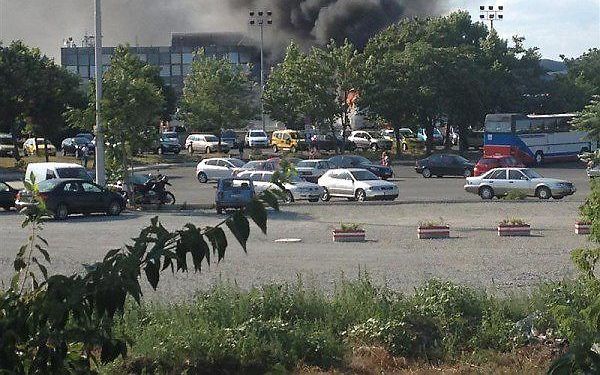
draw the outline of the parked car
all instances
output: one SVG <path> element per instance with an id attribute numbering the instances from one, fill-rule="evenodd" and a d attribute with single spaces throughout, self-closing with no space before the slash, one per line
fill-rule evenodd
<path id="1" fill-rule="evenodd" d="M 515 158 L 511 156 L 500 156 L 498 157 L 482 157 L 477 163 L 474 168 L 473 176 L 477 176 L 481 175 L 490 170 L 495 168 L 506 167 L 518 167 L 522 168 L 526 166 Z"/>
<path id="2" fill-rule="evenodd" d="M 173 131 L 166 131 L 161 134 L 161 138 L 165 138 L 178 143 L 182 149 L 185 145 L 185 141 L 187 137 L 182 137 L 182 135 L 184 134 Z"/>
<path id="3" fill-rule="evenodd" d="M 600 177 L 600 164 L 590 167 L 588 167 L 586 171 L 587 175 L 589 178 L 593 178 Z"/>
<path id="4" fill-rule="evenodd" d="M 15 207 L 15 202 L 18 191 L 10 186 L 7 182 L 0 181 L 0 207 L 4 208 L 4 210 L 9 211 L 11 207 Z"/>
<path id="5" fill-rule="evenodd" d="M 156 147 L 154 151 L 159 154 L 172 153 L 176 155 L 181 152 L 181 146 L 178 138 L 176 137 L 166 136 L 164 132 L 163 135 L 159 139 L 158 144 L 154 147 Z M 177 133 L 172 133 L 175 134 Z"/>
<path id="6" fill-rule="evenodd" d="M 36 154 L 36 141 L 37 143 L 37 147 L 38 155 L 45 155 L 45 148 L 47 144 L 48 155 L 52 156 L 56 156 L 56 147 L 47 140 L 45 145 L 43 138 L 29 138 L 24 142 L 23 147 L 23 151 L 25 155 L 32 155 Z"/>
<path id="7" fill-rule="evenodd" d="M 356 148 L 356 144 L 346 139 L 346 140 L 333 135 L 334 134 L 316 134 L 316 144 L 317 150 L 322 151 L 328 151 L 339 152 L 342 150 L 353 152 Z M 311 147 L 314 145 L 312 141 L 309 141 Z"/>
<path id="8" fill-rule="evenodd" d="M 288 150 L 292 153 L 295 153 L 297 151 L 303 151 L 308 149 L 308 145 L 305 139 L 300 136 L 299 132 L 292 130 L 279 130 L 273 132 L 271 139 L 271 146 L 276 154 L 280 150 Z"/>
<path id="9" fill-rule="evenodd" d="M 338 155 L 329 159 L 330 164 L 332 168 L 359 168 L 368 170 L 373 173 L 377 176 L 383 179 L 387 179 L 393 177 L 393 170 L 389 167 L 383 166 L 372 162 L 364 157 L 357 155 Z"/>
<path id="10" fill-rule="evenodd" d="M 254 196 L 255 192 L 252 180 L 245 178 L 226 178 L 218 180 L 215 202 L 217 213 L 220 214 L 224 211 L 231 208 L 238 209 L 244 208 L 250 203 Z"/>
<path id="11" fill-rule="evenodd" d="M 191 154 L 197 151 L 203 152 L 207 154 L 219 151 L 219 138 L 213 135 L 207 134 L 191 134 L 186 138 L 185 146 L 189 153 Z M 230 151 L 229 146 L 225 143 L 221 143 L 220 146 L 222 152 L 227 153 Z"/>
<path id="12" fill-rule="evenodd" d="M 27 166 L 24 180 L 31 183 L 31 174 L 33 173 L 36 184 L 46 180 L 60 178 L 74 178 L 92 181 L 91 177 L 81 165 L 73 163 L 62 163 L 50 162 L 44 163 L 29 163 Z"/>
<path id="13" fill-rule="evenodd" d="M 208 182 L 210 180 L 219 180 L 217 179 L 232 177 L 236 169 L 243 167 L 245 163 L 241 160 L 234 158 L 209 158 L 201 161 L 196 168 L 196 175 L 199 182 L 204 183 Z"/>
<path id="14" fill-rule="evenodd" d="M 70 155 L 75 155 L 77 148 L 87 147 L 88 151 L 88 155 L 93 154 L 95 150 L 95 146 L 88 138 L 78 137 L 74 137 L 72 138 L 67 138 L 62 141 L 61 145 L 61 149 L 63 156 Z"/>
<path id="15" fill-rule="evenodd" d="M 357 148 L 364 149 L 371 149 L 375 151 L 380 150 L 390 150 L 392 146 L 393 142 L 388 139 L 384 138 L 381 134 L 374 131 L 369 132 L 360 130 L 361 131 L 353 131 L 348 138 L 349 141 L 355 143 Z"/>
<path id="16" fill-rule="evenodd" d="M 91 142 L 93 141 L 95 137 L 94 134 L 88 133 L 77 133 L 74 138 L 84 138 Z"/>
<path id="17" fill-rule="evenodd" d="M 246 134 L 245 139 L 245 143 L 247 147 L 254 148 L 265 148 L 269 146 L 269 139 L 267 134 L 262 130 L 249 130 Z"/>
<path id="18" fill-rule="evenodd" d="M 121 195 L 86 180 L 78 179 L 65 179 L 57 178 L 40 182 L 38 186 L 40 198 L 44 200 L 46 207 L 53 215 L 56 220 L 64 220 L 71 214 L 78 214 L 105 213 L 108 215 L 115 216 L 119 215 L 125 206 L 125 201 Z M 17 195 L 16 206 L 18 209 L 37 204 L 32 198 L 32 193 L 23 190 Z"/>
<path id="19" fill-rule="evenodd" d="M 433 131 L 433 144 L 436 145 L 444 145 L 444 136 L 438 128 L 434 128 Z M 424 128 L 420 128 L 417 133 L 417 137 L 423 142 L 427 142 L 427 138 L 426 129 Z"/>
<path id="20" fill-rule="evenodd" d="M 329 201 L 331 197 L 344 197 L 352 200 L 363 201 L 371 199 L 393 200 L 397 198 L 399 193 L 398 188 L 394 183 L 382 180 L 374 174 L 366 169 L 356 168 L 350 168 L 346 169 L 333 169 L 328 171 L 318 180 L 318 184 L 323 188 L 323 193 L 321 199 L 324 201 Z"/>
<path id="21" fill-rule="evenodd" d="M 474 193 L 480 195 L 482 199 L 491 199 L 495 196 L 502 196 L 507 194 L 512 191 L 519 191 L 524 193 L 528 196 L 533 196 L 543 199 L 548 199 L 552 197 L 555 199 L 560 199 L 577 191 L 573 184 L 569 181 L 544 177 L 532 169 L 526 168 L 497 168 L 489 171 L 481 176 L 468 178 L 464 187 L 467 192 Z"/>
<path id="22" fill-rule="evenodd" d="M 424 144 L 415 134 L 410 128 L 399 128 L 399 136 L 401 145 L 400 146 L 402 151 L 408 151 L 412 144 L 414 148 L 417 144 Z M 394 130 L 389 129 L 385 129 L 381 131 L 382 136 L 387 139 L 395 143 L 396 139 L 394 134 Z M 422 148 L 421 146 L 417 148 Z"/>
<path id="23" fill-rule="evenodd" d="M 262 160 L 250 161 L 238 168 L 234 168 L 233 175 L 235 176 L 244 171 L 252 171 L 256 170 L 261 171 L 274 171 L 278 169 L 278 163 L 279 159 L 272 159 L 270 160 Z"/>
<path id="24" fill-rule="evenodd" d="M 298 200 L 307 200 L 310 202 L 317 202 L 322 194 L 322 188 L 318 185 L 314 183 L 308 182 L 298 177 L 293 177 L 290 181 L 283 184 L 284 201 L 287 203 L 291 203 Z M 272 182 L 274 172 L 270 171 L 247 171 L 240 173 L 238 177 L 252 179 L 256 193 L 261 193 L 267 189 L 280 191 L 282 190 L 279 186 Z"/>
<path id="25" fill-rule="evenodd" d="M 310 182 L 315 182 L 327 171 L 332 168 L 328 159 L 312 159 L 310 160 L 305 160 L 301 161 L 296 165 L 296 169 L 298 173 L 298 176 Z"/>
<path id="26" fill-rule="evenodd" d="M 223 130 L 221 133 L 221 141 L 222 143 L 226 143 L 229 147 L 230 149 L 234 149 L 238 147 L 237 135 L 234 130 L 229 129 L 227 130 Z"/>
<path id="27" fill-rule="evenodd" d="M 438 177 L 449 176 L 460 176 L 469 177 L 473 175 L 474 165 L 473 163 L 461 156 L 450 154 L 435 154 L 423 159 L 416 161 L 415 171 L 426 178 L 432 177 L 434 175 Z"/>
<path id="28" fill-rule="evenodd" d="M 0 134 L 0 157 L 5 156 L 11 156 L 13 155 L 14 147 L 13 143 L 12 136 L 8 134 Z"/>

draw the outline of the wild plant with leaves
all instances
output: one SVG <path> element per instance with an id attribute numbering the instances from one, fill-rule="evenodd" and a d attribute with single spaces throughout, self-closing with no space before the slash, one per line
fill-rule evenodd
<path id="1" fill-rule="evenodd" d="M 149 226 L 143 229 L 133 243 L 108 252 L 102 261 L 85 266 L 84 273 L 67 276 L 59 274 L 49 276 L 45 264 L 51 262 L 46 241 L 40 235 L 47 212 L 34 182 L 25 186 L 33 193 L 37 204 L 26 209 L 23 227 L 30 231 L 28 242 L 20 248 L 14 263 L 15 274 L 8 289 L 0 290 L 0 373 L 95 373 L 100 362 L 105 363 L 127 354 L 127 345 L 123 337 L 117 336 L 113 330 L 115 317 L 123 315 L 126 299 L 131 298 L 140 304 L 142 295 L 141 278 L 145 277 L 152 288 L 157 289 L 162 271 L 187 272 L 193 267 L 194 272 L 200 272 L 203 263 L 210 264 L 212 255 L 220 261 L 224 258 L 228 244 L 227 236 L 223 227 L 227 227 L 245 251 L 250 232 L 250 220 L 254 222 L 264 234 L 267 230 L 267 214 L 265 205 L 278 209 L 277 197 L 269 191 L 252 200 L 243 211 L 236 211 L 214 226 L 198 227 L 191 223 L 176 231 L 168 231 L 155 216 Z"/>

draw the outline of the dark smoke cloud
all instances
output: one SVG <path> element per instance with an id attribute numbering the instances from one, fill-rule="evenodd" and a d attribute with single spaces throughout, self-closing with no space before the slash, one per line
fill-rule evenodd
<path id="1" fill-rule="evenodd" d="M 346 37 L 361 47 L 369 37 L 384 27 L 404 17 L 442 12 L 442 0 L 103 0 L 103 31 L 105 46 L 126 43 L 144 45 L 169 45 L 171 32 L 211 32 L 231 31 L 242 32 L 250 39 L 257 39 L 258 31 L 248 27 L 248 10 L 273 10 L 274 26 L 265 32 L 265 40 L 275 56 L 279 55 L 292 38 L 305 47 L 328 42 L 332 38 L 340 42 Z M 40 47 L 47 54 L 58 57 L 63 38 L 71 36 L 80 41 L 84 34 L 93 32 L 93 0 L 0 0 L 0 40 L 23 39 L 26 43 Z"/>

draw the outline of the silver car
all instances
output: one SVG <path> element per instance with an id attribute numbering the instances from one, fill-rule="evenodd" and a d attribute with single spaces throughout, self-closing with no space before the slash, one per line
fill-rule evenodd
<path id="1" fill-rule="evenodd" d="M 328 170 L 333 168 L 327 159 L 312 159 L 310 160 L 303 160 L 299 162 L 296 167 L 297 172 L 299 177 L 311 182 L 315 182 Z"/>
<path id="2" fill-rule="evenodd" d="M 196 151 L 204 152 L 208 154 L 212 152 L 217 152 L 219 149 L 219 138 L 213 135 L 207 134 L 192 134 L 187 137 L 185 144 L 185 146 L 189 153 L 191 154 Z M 227 153 L 229 152 L 229 146 L 227 143 L 221 142 L 220 146 L 222 152 Z"/>
<path id="3" fill-rule="evenodd" d="M 467 178 L 464 188 L 468 192 L 480 195 L 482 199 L 491 199 L 495 196 L 503 196 L 512 191 L 517 191 L 522 192 L 528 196 L 534 196 L 544 200 L 549 198 L 560 199 L 568 195 L 572 195 L 576 190 L 572 182 L 550 178 L 545 178 L 532 169 L 526 168 L 495 168 L 480 176 Z"/>
<path id="4" fill-rule="evenodd" d="M 209 158 L 201 161 L 197 166 L 196 171 L 196 175 L 199 182 L 204 183 L 208 182 L 210 180 L 219 180 L 217 179 L 232 177 L 236 168 L 239 168 L 244 165 L 244 161 L 234 158 Z"/>

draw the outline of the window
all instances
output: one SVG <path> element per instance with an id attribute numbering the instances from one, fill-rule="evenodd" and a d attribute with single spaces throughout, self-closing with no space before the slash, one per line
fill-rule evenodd
<path id="1" fill-rule="evenodd" d="M 562 117 L 564 118 L 558 118 L 556 124 L 556 131 L 561 132 L 567 132 L 571 130 L 570 119 L 566 118 Z"/>
<path id="2" fill-rule="evenodd" d="M 78 70 L 77 66 L 73 66 L 69 65 L 70 66 L 66 66 L 67 71 L 68 71 L 74 74 L 78 74 Z"/>
<path id="3" fill-rule="evenodd" d="M 441 162 L 442 160 L 442 156 L 440 155 L 433 155 L 429 157 L 429 161 L 432 162 Z"/>
<path id="4" fill-rule="evenodd" d="M 143 62 L 146 62 L 147 60 L 147 55 L 145 54 L 138 54 L 139 59 Z"/>
<path id="5" fill-rule="evenodd" d="M 64 186 L 64 191 L 73 193 L 80 192 L 80 185 L 77 183 L 66 183 Z"/>
<path id="6" fill-rule="evenodd" d="M 93 193 L 101 193 L 102 191 L 103 190 L 99 187 L 90 183 L 84 183 L 82 184 L 84 192 Z"/>
<path id="7" fill-rule="evenodd" d="M 77 55 L 75 54 L 66 54 L 63 63 L 67 65 L 76 65 L 77 63 Z"/>
<path id="8" fill-rule="evenodd" d="M 147 57 L 147 62 L 152 65 L 159 65 L 159 58 L 158 54 L 148 54 Z"/>
<path id="9" fill-rule="evenodd" d="M 111 63 L 112 56 L 108 54 L 103 54 L 102 57 L 102 61 L 104 65 L 110 65 Z"/>
<path id="10" fill-rule="evenodd" d="M 160 64 L 170 64 L 171 62 L 171 54 L 169 53 L 161 53 L 159 54 Z"/>
<path id="11" fill-rule="evenodd" d="M 510 133 L 511 131 L 511 126 L 510 122 L 496 121 L 487 121 L 485 124 L 485 130 L 486 132 L 495 133 Z"/>
<path id="12" fill-rule="evenodd" d="M 171 62 L 174 64 L 179 64 L 181 61 L 182 55 L 180 54 L 175 53 L 171 54 Z"/>
<path id="13" fill-rule="evenodd" d="M 191 70 L 191 66 L 186 64 L 182 66 L 182 75 L 186 76 L 190 74 Z"/>
<path id="14" fill-rule="evenodd" d="M 76 178 L 89 180 L 91 179 L 84 168 L 83 167 L 71 168 L 67 168 L 57 168 L 56 171 L 60 177 L 61 178 Z"/>
<path id="15" fill-rule="evenodd" d="M 160 76 L 163 77 L 169 77 L 170 75 L 170 66 L 168 65 L 161 65 L 160 68 Z"/>
<path id="16" fill-rule="evenodd" d="M 262 173 L 253 173 L 250 175 L 250 179 L 253 181 L 260 181 L 262 177 Z"/>
<path id="17" fill-rule="evenodd" d="M 0 191 L 2 192 L 6 192 L 10 190 L 8 186 L 4 183 L 0 182 Z"/>
<path id="18" fill-rule="evenodd" d="M 78 64 L 81 65 L 89 65 L 90 63 L 90 55 L 86 54 L 80 54 L 78 58 Z"/>
<path id="19" fill-rule="evenodd" d="M 229 52 L 228 57 L 230 62 L 234 64 L 238 64 L 239 62 L 239 54 L 236 52 Z"/>
<path id="20" fill-rule="evenodd" d="M 527 179 L 520 171 L 516 170 L 509 170 L 509 175 L 508 173 L 509 178 L 507 179 L 512 180 L 525 180 Z"/>
<path id="21" fill-rule="evenodd" d="M 493 180 L 500 179 L 505 180 L 506 178 L 506 170 L 502 169 L 500 169 L 492 172 L 486 176 L 486 179 L 495 179 Z"/>
<path id="22" fill-rule="evenodd" d="M 352 178 L 349 173 L 345 172 L 341 172 L 343 173 L 340 173 L 338 177 L 339 179 L 348 180 L 352 180 Z"/>
<path id="23" fill-rule="evenodd" d="M 193 59 L 193 54 L 191 53 L 184 53 L 182 56 L 183 63 L 186 64 L 191 64 L 191 63 Z"/>
<path id="24" fill-rule="evenodd" d="M 218 165 L 217 160 L 209 160 L 204 164 L 211 166 L 216 166 Z"/>
<path id="25" fill-rule="evenodd" d="M 218 160 L 217 164 L 219 167 L 223 167 L 227 168 L 231 167 L 230 163 L 227 162 L 223 160 Z"/>
<path id="26" fill-rule="evenodd" d="M 56 178 L 56 177 L 55 173 L 51 170 L 47 170 L 46 175 L 46 180 L 51 180 Z"/>
<path id="27" fill-rule="evenodd" d="M 172 72 L 172 76 L 181 76 L 182 71 L 181 66 L 182 65 L 172 65 L 171 68 Z"/>
<path id="28" fill-rule="evenodd" d="M 80 66 L 79 69 L 79 73 L 82 78 L 89 78 L 89 70 L 87 66 Z"/>
<path id="29" fill-rule="evenodd" d="M 273 174 L 271 173 L 263 173 L 261 179 L 262 182 L 271 182 L 271 181 Z"/>
<path id="30" fill-rule="evenodd" d="M 518 134 L 526 134 L 530 133 L 531 127 L 531 121 L 529 120 L 517 120 L 515 126 L 515 133 Z"/>
<path id="31" fill-rule="evenodd" d="M 545 124 L 545 120 L 543 119 L 535 119 L 531 121 L 531 133 L 544 133 L 546 130 Z"/>

